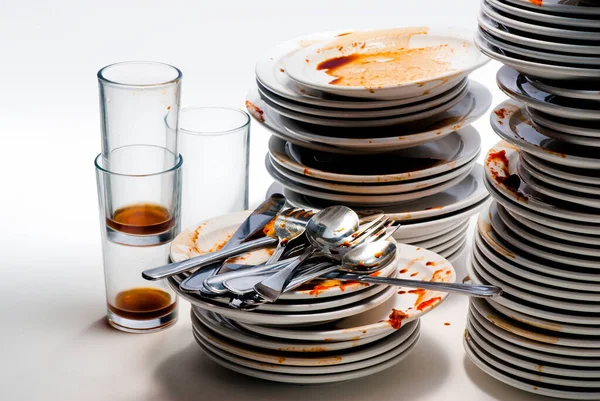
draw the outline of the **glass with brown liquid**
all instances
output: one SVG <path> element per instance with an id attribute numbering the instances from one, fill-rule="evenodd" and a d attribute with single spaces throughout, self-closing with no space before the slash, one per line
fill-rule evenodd
<path id="1" fill-rule="evenodd" d="M 109 324 L 122 331 L 143 333 L 161 330 L 175 323 L 177 319 L 177 297 L 166 281 L 147 281 L 140 276 L 143 270 L 168 263 L 170 242 L 177 234 L 179 227 L 179 201 L 181 160 L 174 168 L 154 174 L 134 175 L 115 174 L 103 168 L 100 155 L 96 162 L 101 216 L 105 277 L 107 300 L 107 316 Z M 135 202 L 140 198 L 140 194 L 144 194 L 149 202 Z"/>

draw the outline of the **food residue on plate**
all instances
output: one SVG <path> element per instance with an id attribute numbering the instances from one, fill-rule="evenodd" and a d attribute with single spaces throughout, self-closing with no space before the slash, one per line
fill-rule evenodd
<path id="1" fill-rule="evenodd" d="M 264 115 L 264 111 L 262 110 L 257 106 L 253 103 L 247 100 L 245 104 L 247 109 L 252 116 L 256 119 L 261 122 L 265 122 Z"/>
<path id="2" fill-rule="evenodd" d="M 393 329 L 400 329 L 402 325 L 402 320 L 407 318 L 410 316 L 405 313 L 401 311 L 396 309 L 392 309 L 392 311 L 389 316 L 388 321 L 390 325 L 391 325 Z"/>
<path id="3" fill-rule="evenodd" d="M 420 311 L 424 311 L 423 310 L 440 302 L 441 302 L 441 297 L 435 297 L 428 300 L 422 302 L 417 305 L 416 304 L 416 308 Z"/>

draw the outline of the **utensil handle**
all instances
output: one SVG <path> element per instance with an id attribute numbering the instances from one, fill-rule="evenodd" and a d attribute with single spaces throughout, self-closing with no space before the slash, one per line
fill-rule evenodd
<path id="1" fill-rule="evenodd" d="M 257 284 L 254 288 L 257 293 L 268 301 L 273 302 L 277 300 L 285 287 L 291 279 L 297 267 L 301 265 L 305 260 L 315 253 L 314 248 L 308 248 L 297 260 L 291 263 L 266 279 Z"/>
<path id="2" fill-rule="evenodd" d="M 240 244 L 240 245 L 199 256 L 182 261 L 146 270 L 142 272 L 142 276 L 148 280 L 156 280 L 165 278 L 173 275 L 178 274 L 193 268 L 199 268 L 204 267 L 214 262 L 221 261 L 229 257 L 236 256 L 242 253 L 266 247 L 272 245 L 277 244 L 278 240 L 275 238 L 266 236 L 255 240 Z"/>
<path id="3" fill-rule="evenodd" d="M 361 282 L 373 284 L 379 284 L 417 288 L 422 288 L 451 293 L 457 293 L 477 297 L 486 298 L 498 296 L 502 294 L 501 288 L 489 285 L 480 285 L 456 283 L 433 282 L 425 281 L 421 281 L 406 279 L 353 275 L 345 275 L 337 278 L 341 280 L 355 280 Z"/>
<path id="4" fill-rule="evenodd" d="M 250 276 L 268 272 L 275 271 L 298 259 L 298 256 L 293 258 L 287 259 L 276 263 L 266 264 L 255 266 L 250 266 L 233 271 L 216 275 L 205 280 L 202 284 L 207 287 L 207 288 L 216 292 L 220 292 L 219 288 L 225 281 L 244 276 Z"/>

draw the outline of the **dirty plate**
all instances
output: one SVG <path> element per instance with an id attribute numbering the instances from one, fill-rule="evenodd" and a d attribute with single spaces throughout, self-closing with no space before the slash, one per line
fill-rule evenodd
<path id="1" fill-rule="evenodd" d="M 325 92 L 348 97 L 379 99 L 397 99 L 421 96 L 438 87 L 451 87 L 474 70 L 482 66 L 488 61 L 476 48 L 472 42 L 472 32 L 455 29 L 443 29 L 424 27 L 413 27 L 382 30 L 358 31 L 324 42 L 315 44 L 297 52 L 287 60 L 285 70 L 289 77 L 304 87 L 316 89 Z"/>

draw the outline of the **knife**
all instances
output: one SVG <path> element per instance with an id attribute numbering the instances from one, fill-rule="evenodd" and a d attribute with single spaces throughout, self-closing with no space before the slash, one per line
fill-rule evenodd
<path id="1" fill-rule="evenodd" d="M 266 224 L 273 220 L 285 205 L 286 199 L 282 194 L 274 194 L 266 200 L 240 225 L 236 231 L 226 243 L 221 250 L 192 258 L 182 261 L 146 270 L 142 272 L 142 276 L 148 280 L 156 280 L 165 278 L 188 270 L 194 268 L 199 268 L 201 272 L 205 271 L 216 273 L 221 266 L 220 262 L 231 256 L 235 256 L 247 251 L 276 244 L 278 239 L 270 237 L 265 237 L 245 243 L 242 243 L 264 228 Z M 200 272 L 197 272 L 185 280 L 190 279 Z"/>

